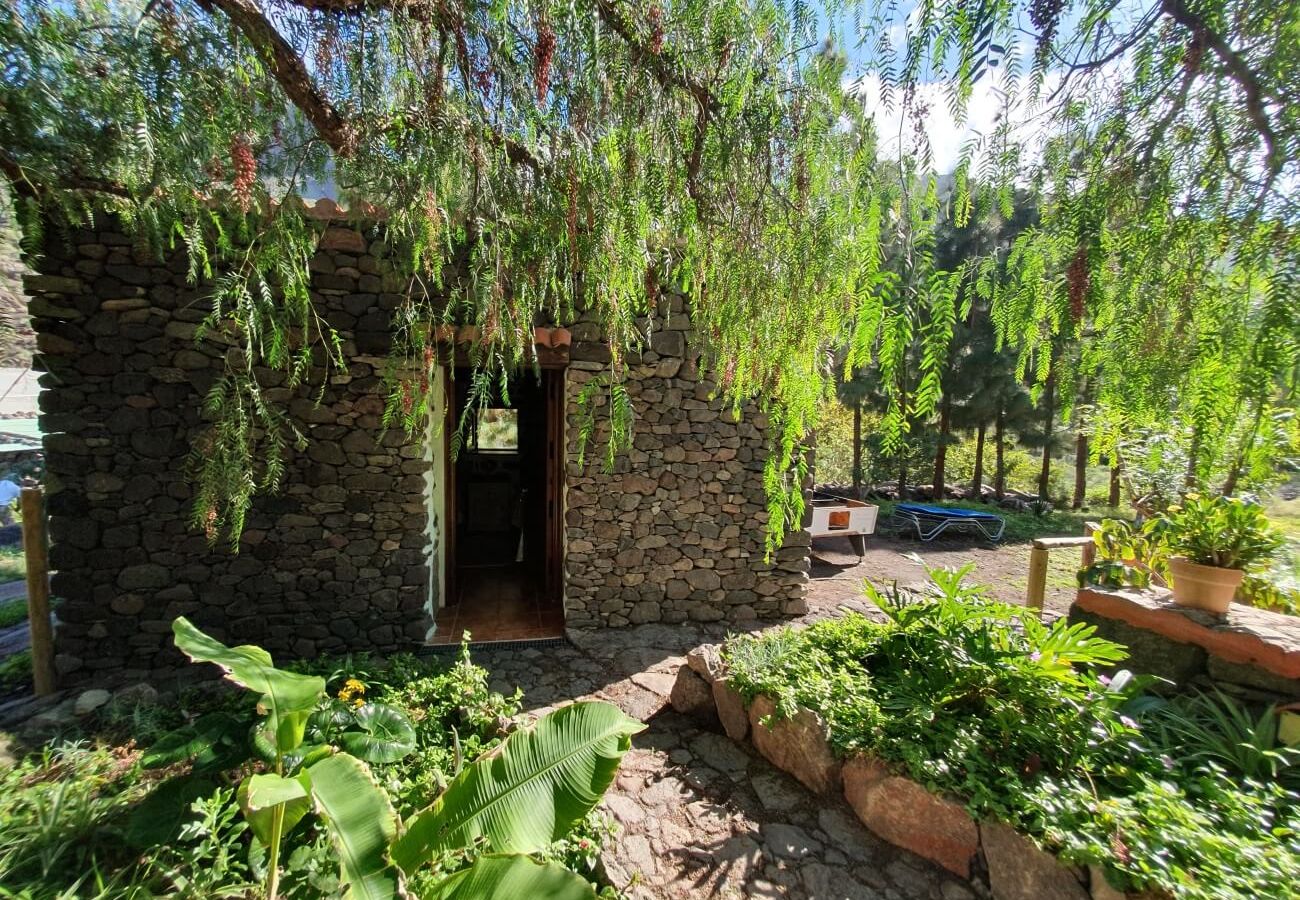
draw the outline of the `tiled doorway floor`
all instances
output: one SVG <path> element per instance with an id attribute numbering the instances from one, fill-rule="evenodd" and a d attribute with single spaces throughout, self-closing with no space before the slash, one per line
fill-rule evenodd
<path id="1" fill-rule="evenodd" d="M 435 634 L 430 643 L 434 645 L 458 644 L 466 631 L 474 643 L 541 639 L 564 637 L 563 609 L 557 604 L 540 601 L 533 577 L 516 567 L 492 567 L 488 568 L 464 568 L 458 574 L 460 602 L 443 607 L 436 620 Z"/>

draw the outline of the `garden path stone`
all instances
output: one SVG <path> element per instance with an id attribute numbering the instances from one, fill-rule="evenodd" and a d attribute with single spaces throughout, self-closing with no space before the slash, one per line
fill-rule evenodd
<path id="1" fill-rule="evenodd" d="M 541 649 L 539 653 L 489 645 L 474 648 L 473 659 L 492 673 L 492 689 L 512 693 L 517 685 L 524 689 L 524 710 L 533 714 L 579 699 L 605 699 L 648 724 L 647 730 L 636 736 L 603 805 L 622 832 L 605 849 L 602 861 L 609 878 L 635 900 L 777 900 L 967 900 L 974 895 L 959 880 L 938 867 L 874 838 L 858 824 L 839 795 L 817 798 L 768 763 L 751 746 L 728 740 L 717 721 L 683 715 L 673 709 L 668 699 L 686 654 L 704 644 L 722 641 L 728 628 L 702 623 L 669 627 L 653 624 L 598 632 L 571 632 L 569 644 Z"/>

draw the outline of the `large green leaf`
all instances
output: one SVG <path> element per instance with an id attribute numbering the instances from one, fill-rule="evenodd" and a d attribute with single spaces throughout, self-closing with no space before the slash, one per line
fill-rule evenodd
<path id="1" fill-rule="evenodd" d="M 348 885 L 343 897 L 361 900 L 390 900 L 400 894 L 401 875 L 389 861 L 387 853 L 397 831 L 397 818 L 387 796 L 376 783 L 364 763 L 352 756 L 340 753 L 315 764 L 308 769 L 312 795 L 317 811 L 325 821 L 341 862 L 341 879 Z"/>
<path id="2" fill-rule="evenodd" d="M 149 769 L 164 767 L 193 758 L 194 771 L 220 769 L 234 766 L 248 758 L 247 722 L 225 712 L 217 712 L 204 715 L 194 722 L 163 736 L 146 751 L 141 760 L 142 767 Z"/>
<path id="3" fill-rule="evenodd" d="M 311 711 L 325 691 L 324 678 L 287 672 L 275 669 L 269 652 L 255 645 L 227 646 L 205 634 L 181 615 L 172 622 L 176 646 L 194 661 L 216 664 L 225 671 L 229 680 L 261 695 L 264 711 L 282 716 L 293 711 Z"/>
<path id="4" fill-rule="evenodd" d="M 255 835 L 264 846 L 271 843 L 275 807 L 283 803 L 284 813 L 281 834 L 287 833 L 311 810 L 312 804 L 309 796 L 310 780 L 306 772 L 301 772 L 296 776 L 287 778 L 272 774 L 252 775 L 242 781 L 237 791 L 236 799 Z"/>
<path id="5" fill-rule="evenodd" d="M 533 853 L 558 840 L 601 799 L 634 735 L 646 727 L 611 704 L 597 701 L 576 703 L 550 713 L 528 729 L 514 732 L 498 747 L 463 770 L 432 805 L 409 820 L 406 832 L 393 846 L 393 858 L 405 872 L 411 872 L 439 853 L 465 848 L 485 837 L 491 851 Z"/>
<path id="6" fill-rule="evenodd" d="M 193 775 L 183 775 L 165 781 L 155 789 L 138 805 L 132 809 L 128 817 L 125 838 L 130 845 L 139 849 L 154 848 L 170 841 L 179 833 L 181 826 L 195 815 L 191 808 L 193 801 L 208 796 L 216 791 L 217 785 L 206 778 Z"/>
<path id="7" fill-rule="evenodd" d="M 426 896 L 426 900 L 505 900 L 509 898 L 526 898 L 530 900 L 595 900 L 596 896 L 591 883 L 556 863 L 540 863 L 525 855 L 489 855 L 479 857 L 472 866 L 454 874 L 441 882 Z"/>
<path id="8" fill-rule="evenodd" d="M 339 737 L 339 742 L 343 749 L 371 763 L 390 763 L 401 759 L 415 750 L 417 740 L 414 726 L 402 711 L 386 704 L 372 702 L 362 706 L 354 712 L 356 726 L 361 730 L 343 732 Z"/>

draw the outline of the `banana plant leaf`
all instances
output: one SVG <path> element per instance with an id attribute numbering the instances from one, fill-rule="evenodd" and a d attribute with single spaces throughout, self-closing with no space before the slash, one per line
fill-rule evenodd
<path id="1" fill-rule="evenodd" d="M 635 734 L 646 728 L 610 703 L 597 701 L 575 703 L 546 715 L 530 728 L 515 732 L 491 752 L 465 768 L 432 805 L 409 819 L 406 832 L 393 846 L 392 859 L 409 874 L 437 854 L 469 847 L 485 838 L 489 849 L 496 852 L 533 853 L 558 840 L 602 798 Z"/>
<path id="2" fill-rule="evenodd" d="M 525 855 L 489 855 L 480 856 L 472 866 L 454 874 L 441 882 L 426 896 L 426 900 L 503 900 L 507 898 L 527 898 L 531 900 L 595 900 L 596 896 L 591 883 L 556 863 L 540 863 Z"/>
<path id="3" fill-rule="evenodd" d="M 293 777 L 283 777 L 273 774 L 251 775 L 240 784 L 236 794 L 236 798 L 254 834 L 263 845 L 269 845 L 271 841 L 274 807 L 284 804 L 283 833 L 287 833 L 312 809 L 312 803 L 309 795 L 310 781 L 305 772 Z"/>
<path id="4" fill-rule="evenodd" d="M 365 764 L 353 756 L 340 752 L 313 765 L 306 771 L 310 779 L 312 797 L 317 811 L 323 818 L 341 862 L 341 879 L 347 886 L 343 896 L 347 900 L 393 900 L 401 891 L 401 875 L 388 859 L 387 851 L 397 831 L 397 818 L 386 794 L 376 783 Z"/>
<path id="5" fill-rule="evenodd" d="M 128 817 L 124 836 L 128 844 L 137 849 L 145 849 L 157 847 L 175 838 L 184 823 L 195 817 L 190 805 L 196 800 L 208 796 L 217 790 L 217 785 L 207 778 L 195 775 L 182 775 L 164 782 L 156 788 L 138 805 L 132 809 Z"/>
<path id="6" fill-rule="evenodd" d="M 205 634 L 181 615 L 174 620 L 173 625 L 176 646 L 195 662 L 208 662 L 218 665 L 232 682 L 262 695 L 263 710 L 281 717 L 290 712 L 312 710 L 325 691 L 326 685 L 323 678 L 292 673 L 276 669 L 268 651 L 253 645 L 227 646 Z"/>
<path id="7" fill-rule="evenodd" d="M 232 767 L 248 758 L 247 721 L 223 712 L 205 714 L 193 723 L 182 727 L 159 738 L 142 756 L 141 765 L 147 769 L 161 768 L 193 758 L 193 771 L 211 771 Z"/>
<path id="8" fill-rule="evenodd" d="M 346 731 L 339 735 L 339 743 L 344 750 L 370 763 L 389 763 L 398 761 L 415 750 L 417 741 L 416 731 L 407 716 L 397 708 L 381 703 L 371 702 L 360 707 L 354 712 L 355 724 L 359 731 Z"/>

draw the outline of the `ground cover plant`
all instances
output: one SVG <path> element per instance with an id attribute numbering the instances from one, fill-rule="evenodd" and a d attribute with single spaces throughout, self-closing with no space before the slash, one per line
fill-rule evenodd
<path id="1" fill-rule="evenodd" d="M 26 569 L 25 559 L 22 548 L 10 546 L 8 547 L 0 547 L 0 583 L 24 580 Z"/>
<path id="2" fill-rule="evenodd" d="M 1297 752 L 1278 746 L 1273 710 L 1246 713 L 1225 696 L 1164 699 L 1147 692 L 1153 681 L 1121 670 L 1106 676 L 1127 655 L 1123 647 L 1097 637 L 1091 627 L 1059 620 L 1046 626 L 1020 609 L 987 600 L 981 589 L 965 584 L 967 570 L 930 572 L 934 589 L 926 596 L 866 590 L 887 618 L 884 624 L 859 615 L 729 640 L 724 651 L 733 684 L 747 699 L 762 693 L 776 701 L 781 716 L 802 705 L 824 716 L 837 753 L 870 752 L 896 764 L 921 784 L 962 798 L 976 817 L 995 817 L 1035 836 L 1068 861 L 1101 865 L 1113 886 L 1137 890 L 1166 890 L 1181 898 L 1271 897 L 1300 878 L 1300 818 L 1296 811 L 1300 774 Z"/>
<path id="3" fill-rule="evenodd" d="M 19 597 L 0 602 L 0 629 L 8 628 L 26 621 L 28 616 L 26 597 Z"/>
<path id="4" fill-rule="evenodd" d="M 605 703 L 577 703 L 549 714 L 528 727 L 515 727 L 518 700 L 488 691 L 486 672 L 470 663 L 466 650 L 450 665 L 403 656 L 383 662 L 352 658 L 337 666 L 277 670 L 259 647 L 224 647 L 181 619 L 176 642 L 196 660 L 214 660 L 251 693 L 205 690 L 168 704 L 113 702 L 100 711 L 94 737 L 53 744 L 0 775 L 0 894 L 23 896 L 112 897 L 417 897 L 466 898 L 499 896 L 614 897 L 613 888 L 596 884 L 599 849 L 613 831 L 594 810 L 640 724 Z"/>

